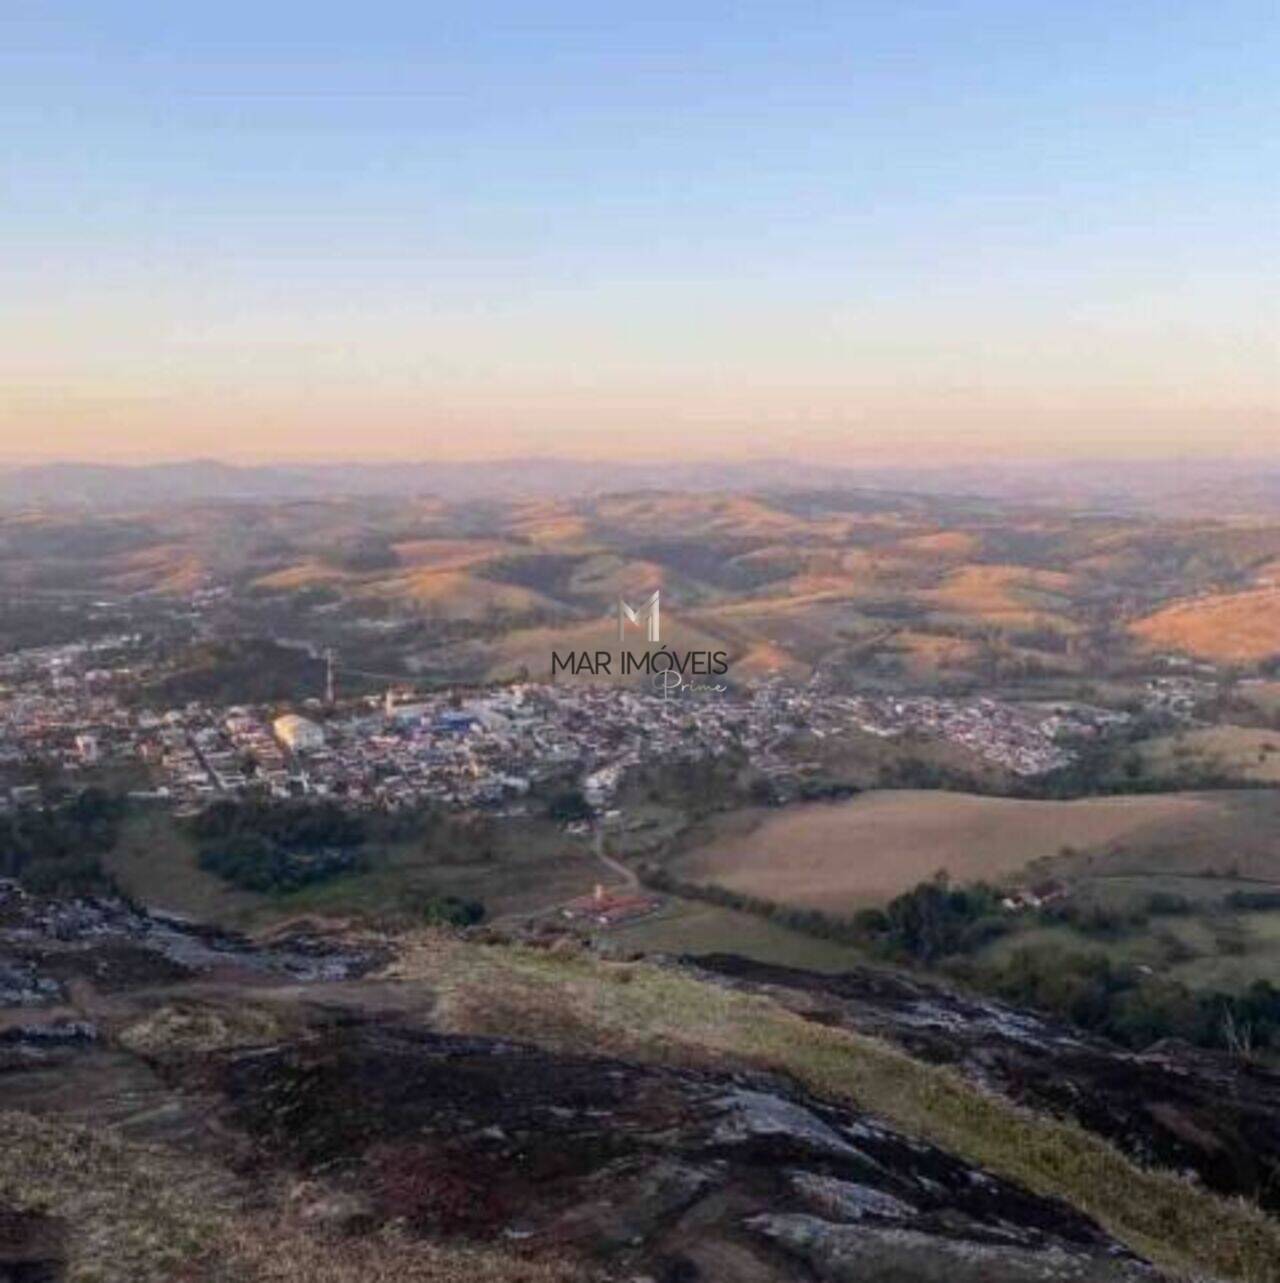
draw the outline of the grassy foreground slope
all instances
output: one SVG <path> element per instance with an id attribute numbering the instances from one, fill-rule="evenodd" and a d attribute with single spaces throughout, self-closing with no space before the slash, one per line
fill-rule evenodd
<path id="1" fill-rule="evenodd" d="M 396 940 L 396 958 L 381 975 L 337 985 L 327 1000 L 376 1012 L 419 1012 L 437 1032 L 519 1040 L 554 1051 L 694 1068 L 751 1069 L 779 1075 L 822 1097 L 847 1104 L 1040 1194 L 1054 1196 L 1097 1219 L 1114 1237 L 1181 1279 L 1280 1283 L 1280 1225 L 1250 1204 L 1213 1195 L 1171 1174 L 1143 1169 L 1100 1138 L 1073 1126 L 1024 1111 L 971 1086 L 954 1073 L 913 1059 L 877 1038 L 809 1021 L 762 995 L 734 991 L 683 971 L 646 962 L 604 962 L 565 939 L 548 948 L 471 941 L 435 932 Z M 126 1140 L 107 1129 L 0 1111 L 0 1232 L 17 1209 L 16 1231 L 57 1240 L 67 1279 L 87 1283 L 354 1283 L 429 1280 L 433 1283 L 598 1283 L 600 1276 L 553 1258 L 523 1256 L 518 1242 L 480 1245 L 403 1236 L 392 1226 L 360 1238 L 317 1238 L 295 1189 L 249 1180 L 216 1149 L 205 1155 Z M 181 1019 L 128 1016 L 114 1005 L 114 1045 L 173 1071 L 213 1028 L 213 1047 L 268 1053 L 303 1005 L 323 991 L 291 985 L 224 991 L 215 1012 L 211 990 L 186 992 Z"/>
<path id="2" fill-rule="evenodd" d="M 439 996 L 435 1019 L 446 1030 L 520 1038 L 566 1050 L 590 1049 L 616 1055 L 693 1065 L 741 1064 L 787 1075 L 811 1091 L 864 1108 L 906 1131 L 1045 1195 L 1056 1195 L 1096 1218 L 1115 1237 L 1177 1275 L 1265 1283 L 1280 1279 L 1280 1226 L 1251 1205 L 1208 1193 L 1171 1174 L 1142 1169 L 1104 1141 L 1073 1125 L 1030 1114 L 976 1089 L 945 1069 L 922 1064 L 879 1040 L 808 1022 L 759 996 L 735 993 L 649 963 L 603 965 L 591 958 L 503 946 L 476 947 L 436 936 L 424 936 L 404 951 L 389 973 L 406 981 L 429 981 Z"/>

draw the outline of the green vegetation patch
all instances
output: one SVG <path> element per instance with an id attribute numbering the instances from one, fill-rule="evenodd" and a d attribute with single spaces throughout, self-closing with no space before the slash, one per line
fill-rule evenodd
<path id="1" fill-rule="evenodd" d="M 295 890 L 311 883 L 325 881 L 362 867 L 367 828 L 362 818 L 333 802 L 280 802 L 218 800 L 192 818 L 189 826 L 199 845 L 199 866 L 248 891 L 275 892 Z"/>
<path id="2" fill-rule="evenodd" d="M 0 877 L 16 878 L 32 893 L 69 895 L 110 892 L 114 887 L 101 858 L 116 845 L 126 804 L 120 798 L 95 788 L 84 789 L 60 805 L 22 807 L 0 816 Z"/>

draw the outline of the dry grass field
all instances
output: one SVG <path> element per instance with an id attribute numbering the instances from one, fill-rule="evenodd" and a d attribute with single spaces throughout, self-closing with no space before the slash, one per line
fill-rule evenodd
<path id="1" fill-rule="evenodd" d="M 1014 566 L 970 565 L 954 571 L 938 589 L 921 594 L 922 598 L 940 610 L 973 617 L 991 625 L 1019 628 L 1053 625 L 1066 630 L 1070 621 L 1055 617 L 1050 607 L 1068 601 L 1073 582 L 1069 575 Z"/>
<path id="2" fill-rule="evenodd" d="M 534 591 L 520 586 L 498 582 L 465 571 L 427 569 L 415 570 L 381 579 L 364 591 L 369 596 L 387 599 L 402 606 L 422 611 L 439 620 L 477 620 L 503 613 L 516 616 L 538 613 L 566 614 L 565 607 Z"/>
<path id="3" fill-rule="evenodd" d="M 494 540 L 433 538 L 404 541 L 394 544 L 393 549 L 401 565 L 419 570 L 456 570 L 482 563 L 495 557 L 510 555 L 517 545 Z"/>
<path id="4" fill-rule="evenodd" d="M 1266 587 L 1243 592 L 1213 595 L 1175 603 L 1135 622 L 1132 627 L 1134 633 L 1149 645 L 1163 649 L 1183 651 L 1211 660 L 1230 662 L 1256 662 L 1280 653 L 1280 588 Z"/>
<path id="5" fill-rule="evenodd" d="M 124 891 L 152 907 L 212 921 L 239 922 L 262 897 L 240 890 L 198 866 L 196 846 L 184 829 L 165 811 L 158 808 L 150 810 L 136 809 L 127 818 L 116 846 L 103 862 Z"/>
<path id="6" fill-rule="evenodd" d="M 1160 845 L 1162 834 L 1227 828 L 1231 805 L 1212 793 L 1094 798 L 1067 802 L 1020 800 L 935 791 L 896 790 L 864 793 L 847 802 L 806 804 L 775 812 L 750 812 L 732 818 L 712 840 L 683 856 L 675 870 L 682 879 L 714 883 L 744 894 L 838 913 L 885 901 L 944 868 L 956 881 L 1003 878 L 1068 846 L 1080 849 L 1135 849 Z"/>
<path id="7" fill-rule="evenodd" d="M 351 581 L 353 577 L 342 570 L 313 559 L 309 559 L 259 577 L 253 584 L 255 588 L 269 592 L 284 592 L 299 591 L 320 586 L 336 586 Z"/>

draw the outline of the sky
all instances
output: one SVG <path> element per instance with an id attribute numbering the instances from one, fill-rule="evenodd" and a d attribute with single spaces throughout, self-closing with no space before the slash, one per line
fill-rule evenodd
<path id="1" fill-rule="evenodd" d="M 793 457 L 836 463 L 1280 452 L 1280 9 L 1266 3 L 1003 2 L 684 3 L 360 4 L 8 0 L 0 8 L 0 459 L 473 459 L 532 455 L 642 459 Z"/>

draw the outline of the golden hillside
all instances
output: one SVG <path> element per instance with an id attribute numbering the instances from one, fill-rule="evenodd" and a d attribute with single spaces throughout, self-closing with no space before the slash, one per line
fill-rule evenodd
<path id="1" fill-rule="evenodd" d="M 1210 596 L 1175 603 L 1137 621 L 1132 625 L 1133 633 L 1151 647 L 1180 651 L 1210 660 L 1232 662 L 1254 662 L 1280 654 L 1280 588 L 1260 588 L 1248 591 Z"/>

